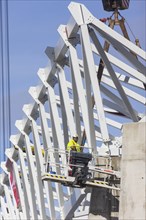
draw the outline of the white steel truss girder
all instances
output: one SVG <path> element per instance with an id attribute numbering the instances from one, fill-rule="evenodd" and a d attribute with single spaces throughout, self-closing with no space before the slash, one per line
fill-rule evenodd
<path id="1" fill-rule="evenodd" d="M 66 113 L 65 108 L 68 106 L 64 104 L 66 103 L 64 102 L 66 102 L 63 97 L 63 93 L 62 92 L 60 84 L 59 86 L 60 102 L 58 103 L 57 104 L 58 107 L 61 108 L 61 113 L 62 119 L 60 118 L 62 120 L 60 120 L 62 124 L 63 127 L 62 128 L 63 131 L 62 131 L 64 135 L 64 142 L 66 147 L 67 145 L 67 144 L 69 141 L 69 132 L 73 130 L 69 125 L 68 127 L 68 124 L 72 125 L 71 124 L 69 121 L 69 114 Z M 73 112 L 69 111 L 71 114 L 71 121 L 72 119 L 72 113 Z M 72 104 L 68 102 L 69 107 Z M 75 126 L 73 125 L 74 130 L 75 130 Z M 67 109 L 68 111 L 68 108 Z"/>
<path id="2" fill-rule="evenodd" d="M 30 213 L 30 217 L 28 218 L 36 219 L 38 218 L 37 209 L 36 198 L 34 186 L 32 183 L 33 183 L 33 178 L 31 173 L 30 172 L 30 166 L 28 162 L 29 172 L 29 181 L 28 178 L 28 173 L 26 172 L 26 168 L 24 155 L 21 149 L 21 148 L 18 147 L 19 156 L 20 162 L 20 167 L 21 167 L 20 171 L 23 184 L 25 195 L 25 200 L 27 197 L 27 201 L 29 201 L 25 204 L 29 204 Z M 17 146 L 18 146 L 19 142 L 19 137 L 15 135 L 16 136 L 11 136 L 11 140 L 14 145 Z M 18 128 L 19 126 L 17 122 Z M 32 161 L 33 161 L 32 157 L 31 160 Z"/>
<path id="3" fill-rule="evenodd" d="M 49 98 L 48 96 L 51 113 L 51 116 L 52 124 L 54 124 L 55 131 L 56 135 L 55 134 L 56 138 L 55 138 L 54 136 L 54 140 L 56 139 L 56 141 L 55 141 L 57 145 L 57 146 L 61 147 L 59 148 L 65 150 L 64 141 L 62 133 L 61 124 L 60 125 L 59 115 L 57 107 L 56 99 L 55 98 L 55 94 L 53 88 L 48 85 L 48 90 Z M 66 163 L 66 159 L 63 155 L 62 160 L 62 162 L 63 160 L 65 164 Z"/>
<path id="4" fill-rule="evenodd" d="M 115 121 L 110 119 L 107 117 L 106 116 L 106 120 L 107 124 L 112 125 L 114 126 L 115 123 L 115 128 L 116 127 L 120 129 L 122 125 L 122 124 L 119 123 Z M 120 112 L 121 110 L 126 117 L 126 114 L 129 118 L 129 116 L 128 112 L 124 111 L 125 110 L 121 108 Z M 74 112 L 73 106 L 74 108 L 73 103 L 76 103 L 74 102 L 73 102 L 71 99 L 70 101 L 72 105 L 71 107 Z M 94 119 L 97 119 L 98 120 L 97 114 L 93 113 Z M 56 101 L 57 99 L 59 104 L 60 102 L 60 100 L 58 96 L 56 96 Z M 79 121 L 83 121 L 83 120 L 82 116 L 80 115 L 79 120 Z M 121 106 L 115 105 L 118 107 L 118 111 L 119 110 Z M 79 106 L 79 111 L 80 113 L 81 114 L 81 110 Z M 108 110 L 105 108 L 104 107 L 105 111 L 110 111 Z M 60 121 L 62 124 L 62 120 L 60 117 Z M 49 116 L 51 115 L 47 114 L 49 118 L 51 117 Z M 83 128 L 85 127 L 81 126 L 82 130 L 83 130 Z M 107 92 L 108 94 L 108 92 L 110 93 L 109 89 Z M 105 100 L 106 99 L 103 99 L 103 103 Z M 110 95 L 108 96 L 111 98 L 112 98 Z M 109 123 L 110 120 L 112 123 Z M 113 107 L 111 106 L 110 106 L 111 108 Z M 112 95 L 114 95 L 113 93 Z M 118 98 L 117 96 L 116 98 Z M 117 127 L 116 125 L 117 123 Z M 116 99 L 115 100 L 116 102 Z"/>
<path id="5" fill-rule="evenodd" d="M 58 67 L 58 76 L 61 90 L 62 94 L 63 101 L 64 103 L 65 109 L 67 120 L 69 127 L 69 129 L 72 137 L 76 132 L 76 130 L 73 116 L 70 105 L 69 95 L 66 82 L 64 71 L 61 67 Z"/>
<path id="6" fill-rule="evenodd" d="M 29 204 L 28 206 L 27 201 L 24 193 L 26 192 L 24 191 L 22 191 L 21 181 L 19 177 L 20 174 L 19 173 L 18 167 L 16 162 L 14 161 L 13 160 L 14 175 L 15 176 L 17 185 L 20 198 L 21 207 L 22 209 L 23 218 L 29 218 Z M 9 159 L 11 159 L 10 157 Z M 12 188 L 11 189 L 12 191 Z"/>
<path id="7" fill-rule="evenodd" d="M 94 17 L 90 12 L 84 5 L 79 3 L 71 2 L 68 7 L 70 12 L 71 12 L 72 15 L 77 24 L 80 26 L 83 24 L 90 24 L 94 19 Z"/>
<path id="8" fill-rule="evenodd" d="M 110 91 L 110 88 L 109 89 L 102 85 L 103 84 L 108 85 L 106 86 L 116 89 L 116 87 L 113 82 L 110 78 L 108 73 L 106 69 L 104 69 L 102 78 L 101 80 L 102 84 L 100 84 L 100 90 L 105 94 L 111 99 L 115 102 L 119 104 L 119 108 L 123 107 L 125 106 L 125 110 L 126 110 L 126 106 L 125 105 L 122 99 L 121 99 L 116 95 Z M 143 90 L 145 89 L 145 85 L 141 82 L 133 78 L 129 78 L 128 76 L 122 75 L 118 73 L 115 73 L 119 81 L 122 82 L 127 83 L 125 84 L 130 85 L 143 89 Z M 128 97 L 130 97 L 135 100 L 143 104 L 145 104 L 146 102 L 146 98 L 143 96 L 124 86 L 122 86 L 125 93 Z M 83 71 L 83 69 L 80 70 Z M 134 110 L 135 112 L 137 111 L 135 110 Z M 129 113 L 128 115 L 130 115 Z"/>
<path id="9" fill-rule="evenodd" d="M 124 37 L 118 33 L 113 30 L 109 27 L 103 24 L 102 22 L 95 18 L 92 23 L 92 25 L 94 28 L 98 27 L 98 31 L 101 30 L 100 33 L 108 33 L 108 37 L 109 35 L 111 40 L 112 39 L 112 37 L 114 41 L 115 40 L 116 43 L 118 40 L 118 45 L 122 45 L 124 49 L 124 47 L 125 47 L 131 51 L 132 51 L 143 59 L 145 60 L 146 54 L 146 52 L 137 46 L 132 43 L 132 42 L 128 40 Z"/>
<path id="10" fill-rule="evenodd" d="M 43 166 L 44 162 L 43 160 L 40 146 L 38 146 L 38 143 L 40 143 L 38 135 L 38 131 L 37 128 L 36 123 L 35 123 L 33 118 L 31 118 L 32 112 L 34 108 L 31 108 L 32 106 L 25 105 L 24 107 L 23 106 L 24 111 L 29 118 L 32 122 L 32 128 L 34 136 L 34 141 L 35 149 L 34 147 L 36 157 L 36 161 L 39 161 L 36 163 L 37 171 L 37 182 L 36 186 L 35 191 L 38 196 L 38 206 L 40 203 L 40 208 L 42 211 L 42 213 L 40 213 L 40 216 L 45 216 L 42 218 L 46 218 L 45 212 L 44 201 L 43 193 L 42 188 L 43 187 L 41 179 L 41 171 L 44 172 Z M 50 217 L 51 215 L 53 219 L 55 214 L 53 204 L 50 204 L 50 200 L 51 202 L 53 198 L 51 191 L 52 191 L 51 186 L 50 184 L 45 183 L 44 186 L 45 186 L 46 194 L 48 195 L 47 200 L 48 201 L 48 205 L 50 208 Z M 29 164 L 30 159 L 28 157 L 28 166 L 29 166 L 31 170 L 34 170 L 34 168 L 31 169 L 31 167 L 34 167 L 34 165 L 33 163 Z M 27 150 L 29 150 L 29 154 L 28 152 L 27 155 L 32 156 L 32 155 L 30 152 L 30 147 L 28 147 Z M 34 177 L 35 176 L 31 177 L 31 174 L 30 177 L 33 181 Z M 31 189 L 33 193 L 34 190 Z M 26 138 L 28 141 L 27 135 Z M 48 190 L 48 186 L 49 188 L 49 193 Z M 37 141 L 36 139 L 37 137 Z M 32 175 L 32 171 L 31 172 Z M 25 107 L 26 106 L 26 109 Z M 30 110 L 29 108 L 30 107 Z M 35 197 L 35 194 L 34 195 Z"/>
<path id="11" fill-rule="evenodd" d="M 126 95 L 121 85 L 118 80 L 114 71 L 105 53 L 104 52 L 104 51 L 100 43 L 93 30 L 91 30 L 90 33 L 90 35 L 95 44 L 95 45 L 101 56 L 105 64 L 112 79 L 118 91 L 124 102 L 126 107 L 130 114 L 132 119 L 136 122 L 138 121 L 138 119 Z"/>
<path id="12" fill-rule="evenodd" d="M 121 83 L 123 82 L 128 85 L 132 85 L 131 86 L 139 88 L 143 90 L 145 89 L 145 87 L 144 83 L 132 77 L 126 76 L 122 74 L 118 73 L 120 72 L 115 72 L 117 77 Z M 109 79 L 110 77 L 107 70 L 105 69 L 104 69 L 102 78 L 101 82 L 104 82 L 105 81 L 106 83 L 106 79 Z"/>
<path id="13" fill-rule="evenodd" d="M 32 118 L 32 130 L 34 142 L 34 147 L 35 145 L 34 149 L 36 160 L 36 164 L 37 178 L 39 190 L 38 199 L 40 202 L 41 207 L 40 208 L 40 215 L 42 218 L 46 218 L 44 202 L 43 185 L 42 181 L 41 180 L 41 175 L 44 170 L 43 164 L 43 160 L 40 144 L 39 136 L 36 124 L 36 123 Z"/>
<path id="14" fill-rule="evenodd" d="M 145 69 L 146 69 L 142 63 L 132 54 L 131 53 L 131 52 L 126 49 L 125 48 L 120 42 L 114 39 L 108 35 L 106 34 L 108 33 L 103 32 L 100 30 L 94 27 L 109 43 L 113 45 L 114 48 L 120 52 L 123 56 L 127 58 L 127 61 L 128 59 L 130 63 L 131 62 L 138 70 L 144 74 L 145 73 Z M 139 48 L 138 45 L 137 48 Z M 145 57 L 142 58 L 145 59 Z M 143 52 L 142 50 L 141 52 Z"/>
<path id="15" fill-rule="evenodd" d="M 81 35 L 82 43 L 83 53 L 85 57 L 85 61 L 87 66 L 87 69 L 83 71 L 89 71 L 88 73 L 90 76 L 91 83 L 92 85 L 93 91 L 96 107 L 96 109 L 98 113 L 99 122 L 101 130 L 101 132 L 103 139 L 104 142 L 108 142 L 110 141 L 109 139 L 108 130 L 107 128 L 105 116 L 103 107 L 102 100 L 99 87 L 99 83 L 96 74 L 95 66 L 94 64 L 93 55 L 91 49 L 90 41 L 88 31 L 87 25 L 82 25 L 81 28 Z"/>
<path id="16" fill-rule="evenodd" d="M 20 201 L 22 209 L 22 214 L 23 218 L 28 218 L 29 216 L 29 212 L 28 205 L 25 201 L 25 197 L 24 199 L 25 196 L 23 190 L 22 192 L 21 182 L 19 177 L 19 173 L 18 168 L 16 163 L 13 159 L 12 156 L 12 152 L 8 149 L 7 148 L 6 154 L 8 158 L 12 163 L 13 165 L 13 179 L 14 177 L 16 181 L 19 194 Z M 15 183 L 12 183 L 14 182 L 10 183 L 10 188 L 12 192 L 13 192 L 13 184 Z M 10 172 L 8 175 L 9 181 L 10 181 Z M 13 195 L 13 200 L 15 203 L 14 195 L 13 193 Z"/>
<path id="17" fill-rule="evenodd" d="M 70 57 L 70 62 L 72 77 L 72 82 L 75 84 L 73 85 L 77 88 L 73 91 L 75 101 L 78 100 L 77 96 L 78 98 L 79 96 L 79 100 L 82 100 L 81 105 L 80 103 L 81 107 L 83 116 L 83 119 L 85 126 L 89 126 L 89 129 L 86 129 L 90 131 L 89 135 L 87 132 L 87 135 L 90 139 L 87 138 L 87 141 L 89 141 L 91 147 L 92 146 L 95 152 L 96 149 L 93 147 L 96 146 L 95 139 L 94 129 L 93 120 L 92 111 L 88 111 L 91 110 L 86 107 L 86 101 L 84 97 L 85 97 L 83 86 L 81 80 L 79 66 L 77 63 L 78 58 L 77 57 L 76 53 L 74 53 L 75 49 L 68 40 L 68 37 L 66 32 L 65 31 L 65 26 L 61 25 L 58 30 L 64 41 L 66 45 L 67 46 L 69 47 Z M 75 116 L 79 117 L 78 111 L 77 108 L 75 109 L 77 114 Z M 84 106 L 82 103 L 84 99 Z M 88 124 L 87 122 L 87 117 L 89 122 Z M 76 65 L 74 65 L 75 63 L 75 59 L 76 61 Z M 89 101 L 89 98 L 86 100 Z M 87 106 L 92 106 L 90 105 L 89 105 Z M 76 92 L 77 89 L 77 94 Z M 79 133 L 80 135 L 80 130 Z M 75 91 L 75 95 L 74 93 Z M 89 94 L 88 92 L 87 94 Z"/>
<path id="18" fill-rule="evenodd" d="M 141 74 L 141 73 L 130 67 L 126 64 L 125 63 L 125 68 L 119 68 L 130 74 L 133 77 L 130 77 L 126 75 L 126 76 L 115 71 L 115 73 L 119 81 L 122 82 L 126 83 L 127 85 L 131 85 L 135 87 L 142 88 L 140 89 L 145 89 L 145 76 Z M 101 82 L 105 82 L 106 80 L 104 79 L 109 79 L 110 76 L 108 71 L 105 66 L 103 72 L 103 76 L 102 74 Z M 83 68 L 83 62 L 80 60 L 79 59 L 81 74 L 82 72 L 82 77 L 84 77 L 83 74 L 84 73 Z M 96 69 L 96 73 L 98 70 L 99 66 L 95 65 Z M 72 88 L 68 82 L 68 86 L 71 90 Z M 108 55 L 105 51 L 106 56 L 109 57 L 109 53 Z M 118 59 L 116 59 L 118 63 L 119 62 L 120 62 Z M 123 63 L 124 66 L 124 62 L 122 62 L 120 63 Z M 115 62 L 112 63 L 115 64 Z M 119 65 L 118 67 L 120 67 Z"/>
<path id="19" fill-rule="evenodd" d="M 4 197 L 1 196 L 0 198 L 1 208 L 1 214 L 4 219 L 10 219 L 10 215 L 7 211 L 7 205 L 5 201 Z"/>
<path id="20" fill-rule="evenodd" d="M 13 204 L 10 191 L 7 185 L 5 184 L 3 184 L 4 190 L 5 191 L 5 195 L 8 206 L 7 208 L 8 208 L 10 215 L 12 218 L 12 219 L 16 219 L 16 214 L 15 213 Z"/>
<path id="21" fill-rule="evenodd" d="M 146 102 L 146 101 L 145 97 L 139 94 L 124 86 L 122 86 L 123 89 L 126 95 L 130 97 L 143 104 L 145 104 Z M 115 89 L 116 89 L 116 87 L 111 79 L 103 76 L 103 80 L 102 78 L 103 83 L 104 83 L 109 86 Z"/>
<path id="22" fill-rule="evenodd" d="M 24 136 L 24 139 L 26 151 L 28 163 L 29 173 L 30 182 L 31 190 L 32 191 L 34 196 L 36 195 L 36 199 L 39 209 L 41 209 L 40 214 L 40 216 L 44 216 L 44 209 L 42 209 L 42 206 L 41 201 L 43 200 L 42 196 L 43 197 L 42 189 L 41 188 L 40 189 L 41 185 L 39 185 L 38 180 L 39 176 L 36 175 L 34 171 L 37 169 L 35 169 L 35 165 L 34 162 L 33 157 L 30 146 L 31 146 L 30 140 L 26 133 L 25 132 L 21 130 L 21 132 Z M 23 125 L 23 121 L 20 121 L 21 124 L 22 122 L 22 125 L 17 123 L 17 127 L 21 129 L 21 125 L 22 127 Z M 38 170 L 36 171 L 40 172 L 40 170 Z"/>
<path id="23" fill-rule="evenodd" d="M 124 46 L 131 51 L 132 51 L 145 60 L 146 56 L 146 52 L 142 50 L 142 49 L 135 45 L 124 37 L 118 33 L 116 32 L 106 25 L 91 14 L 84 5 L 78 3 L 72 2 L 71 2 L 68 8 L 69 8 L 70 11 L 73 17 L 78 24 L 78 25 L 85 24 L 89 24 L 95 27 L 96 27 L 104 33 L 108 33 L 109 37 L 110 36 L 117 41 L 117 40 Z M 83 23 L 79 23 L 78 20 L 80 21 L 79 16 L 82 17 Z M 78 13 L 75 12 L 78 11 Z"/>
<path id="24" fill-rule="evenodd" d="M 79 99 L 76 85 L 75 78 L 73 74 L 71 74 L 72 83 L 73 89 L 74 87 L 73 96 L 73 101 L 74 105 L 73 107 L 74 117 L 76 129 L 77 133 L 79 137 L 79 143 L 81 143 L 81 129 L 80 114 L 81 110 L 80 112 L 79 101 Z M 73 72 L 72 65 L 71 67 L 71 73 Z"/>
<path id="25" fill-rule="evenodd" d="M 113 56 L 109 53 L 105 52 L 105 53 L 108 58 L 110 62 L 111 63 L 113 64 L 122 70 L 123 70 L 132 76 L 138 79 L 138 80 L 143 82 L 144 84 L 145 82 L 145 77 L 142 73 L 128 65 L 119 59 Z M 96 48 L 94 44 L 91 44 L 93 52 L 98 55 L 100 56 L 100 55 Z"/>
<path id="26" fill-rule="evenodd" d="M 139 113 L 140 109 L 139 104 L 143 109 L 146 102 L 144 95 L 145 85 L 145 68 L 144 63 L 146 59 L 146 52 L 107 26 L 102 22 L 94 17 L 83 4 L 71 2 L 69 8 L 72 15 L 67 25 L 60 25 L 58 31 L 61 37 L 55 47 L 47 47 L 45 52 L 50 60 L 50 66 L 38 69 L 38 74 L 43 84 L 34 87 L 30 87 L 29 92 L 35 103 L 24 105 L 23 108 L 26 118 L 21 120 L 17 120 L 15 124 L 20 133 L 10 137 L 10 141 L 14 146 L 5 152 L 8 157 L 13 163 L 15 177 L 20 197 L 21 205 L 21 210 L 18 209 L 9 180 L 9 171 L 7 170 L 6 163 L 0 163 L 4 173 L 0 182 L 0 211 L 4 219 L 11 219 L 11 217 L 18 219 L 49 219 L 53 220 L 58 219 L 82 219 L 81 214 L 86 218 L 89 211 L 89 205 L 86 206 L 86 197 L 90 197 L 90 193 L 77 189 L 62 186 L 60 182 L 54 183 L 47 181 L 42 182 L 42 176 L 48 170 L 57 174 L 55 175 L 68 175 L 66 146 L 71 136 L 76 133 L 79 135 L 79 143 L 83 143 L 82 140 L 84 136 L 85 143 L 84 149 L 92 153 L 93 157 L 97 159 L 97 152 L 101 155 L 103 154 L 99 149 L 103 148 L 105 157 L 107 156 L 106 151 L 113 148 L 120 151 L 121 142 L 118 142 L 112 129 L 121 131 L 123 122 L 130 118 L 134 121 L 138 121 L 141 117 Z M 128 64 L 111 53 L 105 52 L 102 47 L 100 41 L 102 37 L 112 46 L 117 49 L 121 58 L 121 54 L 128 60 L 130 64 Z M 104 64 L 101 80 L 97 80 L 100 64 L 98 64 L 101 58 Z M 89 185 L 98 186 L 97 181 L 88 182 Z M 32 144 L 34 148 L 34 153 L 32 150 Z M 79 59 L 80 54 L 83 60 Z M 134 101 L 138 103 L 134 106 Z"/>
<path id="27" fill-rule="evenodd" d="M 104 86 L 101 83 L 100 88 L 100 90 L 106 95 L 113 101 L 114 99 L 114 101 L 113 105 L 109 103 L 111 103 L 108 99 L 108 103 L 103 97 L 103 104 L 106 106 L 112 108 L 110 109 L 114 109 L 120 112 L 124 115 L 130 118 L 130 115 L 126 109 L 124 109 L 123 101 L 117 96 Z M 144 97 L 139 95 L 136 93 L 132 96 L 133 91 L 128 89 L 124 87 L 124 89 L 126 93 L 128 95 L 134 99 L 138 101 L 143 103 L 144 104 L 146 100 L 145 99 Z M 109 78 L 109 77 L 102 76 L 102 80 L 101 81 L 108 85 L 109 87 L 109 84 L 112 88 L 116 88 L 115 87 L 113 83 Z M 104 111 L 106 112 L 110 112 L 109 108 L 108 111 L 104 106 Z M 108 119 L 106 116 L 106 122 L 108 125 Z M 69 88 L 73 89 L 70 86 L 69 84 Z M 113 113 L 118 113 L 114 111 L 113 111 Z M 139 83 L 139 81 L 135 81 L 138 83 Z M 143 86 L 140 83 L 141 87 Z M 128 94 L 127 93 L 127 91 L 129 91 Z M 118 105 L 116 104 L 114 103 L 118 103 Z M 95 119 L 95 115 L 94 113 L 94 117 Z M 131 94 L 130 91 L 132 92 Z M 59 100 L 58 97 L 57 99 Z M 72 101 L 71 102 L 73 105 Z M 136 113 L 136 110 L 135 111 Z M 81 114 L 81 111 L 80 112 Z M 81 120 L 81 117 L 80 118 Z"/>
<path id="28" fill-rule="evenodd" d="M 26 170 L 25 161 L 23 153 L 21 149 L 19 148 L 18 147 L 19 154 L 20 164 L 21 170 L 20 168 L 21 172 L 22 178 L 24 190 L 26 191 L 26 198 L 27 198 L 30 210 L 30 216 L 32 217 L 29 217 L 33 219 L 37 218 L 37 209 L 36 204 L 34 198 L 35 200 L 35 194 L 33 194 L 34 192 L 35 191 L 31 190 L 30 182 L 29 182 L 27 174 L 28 176 L 28 174 Z"/>
<path id="29" fill-rule="evenodd" d="M 78 61 L 78 60 L 75 48 L 74 48 L 71 44 L 69 48 L 70 54 L 70 59 L 72 74 L 75 80 L 77 90 L 80 103 L 82 113 L 83 117 L 84 124 L 86 132 L 88 145 L 94 148 L 94 145 L 91 144 L 96 142 L 94 142 L 93 141 L 95 140 L 90 138 L 92 137 L 93 139 L 93 134 L 91 134 L 90 127 L 89 114 L 86 99 L 84 92 L 84 89 L 82 83 Z"/>

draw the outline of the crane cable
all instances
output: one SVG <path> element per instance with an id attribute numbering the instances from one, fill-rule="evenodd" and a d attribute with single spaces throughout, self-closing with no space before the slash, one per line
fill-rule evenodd
<path id="1" fill-rule="evenodd" d="M 140 47 L 141 48 L 139 41 L 138 37 L 137 39 L 129 24 L 127 20 L 118 12 L 118 15 L 123 19 L 130 31 L 135 41 L 136 45 Z"/>
<path id="2" fill-rule="evenodd" d="M 128 22 L 125 18 L 125 17 L 122 16 L 118 10 L 116 10 L 119 16 L 123 19 L 130 31 L 135 41 L 136 45 L 140 47 L 141 48 L 139 41 L 138 37 L 137 39 L 136 37 L 130 26 Z M 100 19 L 100 21 L 104 22 L 105 23 L 107 22 L 105 21 L 112 19 L 113 15 L 114 17 L 115 10 L 110 17 Z"/>
<path id="3" fill-rule="evenodd" d="M 1 111 L 0 115 L 1 123 L 0 121 L 1 137 L 1 159 L 4 160 L 5 156 L 4 152 L 6 148 L 11 146 L 10 145 L 9 139 L 11 132 L 11 115 L 10 88 L 10 80 L 9 61 L 9 29 L 8 10 L 8 1 L 0 1 L 0 41 L 1 55 L 0 59 L 1 65 L 1 70 L 0 68 L 1 73 L 1 77 L 0 81 L 1 85 L 1 92 L 0 99 L 1 105 L 0 109 Z"/>
<path id="4" fill-rule="evenodd" d="M 133 32 L 130 26 L 125 18 L 123 19 L 125 19 L 125 23 L 126 23 L 131 33 L 135 40 L 136 45 L 140 47 L 141 48 L 139 41 L 138 37 L 137 39 Z"/>
<path id="5" fill-rule="evenodd" d="M 9 138 L 11 134 L 11 99 L 10 94 L 11 96 L 10 91 L 10 71 L 9 56 L 9 25 L 8 10 L 8 0 L 4 1 L 6 2 L 5 11 L 5 18 L 6 26 L 5 24 L 6 28 L 6 56 L 7 64 L 6 62 L 7 72 L 7 85 L 6 83 L 7 87 L 7 103 L 8 107 L 7 105 L 8 117 L 7 125 L 8 127 L 8 134 L 7 132 L 8 136 L 7 134 L 9 148 L 10 146 Z"/>
<path id="6" fill-rule="evenodd" d="M 0 59 L 1 63 L 1 81 L 0 79 L 1 85 L 1 95 L 0 99 L 1 103 L 1 116 L 0 114 L 1 121 L 0 126 L 1 124 L 0 130 L 1 128 L 1 145 L 0 147 L 2 148 L 1 151 L 1 159 L 4 159 L 4 154 L 3 152 L 5 148 L 5 122 L 4 113 L 5 109 L 4 102 L 4 64 L 3 47 L 3 24 L 2 7 L 2 1 L 0 1 L 0 34 L 1 32 L 0 38 L 1 42 L 0 40 L 1 57 L 1 61 Z"/>
<path id="7" fill-rule="evenodd" d="M 129 24 L 125 18 L 124 19 L 130 31 L 133 36 L 133 37 L 136 41 L 136 37 L 133 32 Z"/>

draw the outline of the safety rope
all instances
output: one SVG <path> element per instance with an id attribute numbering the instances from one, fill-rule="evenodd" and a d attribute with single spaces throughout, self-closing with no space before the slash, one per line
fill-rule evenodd
<path id="1" fill-rule="evenodd" d="M 125 18 L 125 21 L 129 29 L 135 40 L 136 40 L 136 37 L 133 32 L 129 24 Z"/>

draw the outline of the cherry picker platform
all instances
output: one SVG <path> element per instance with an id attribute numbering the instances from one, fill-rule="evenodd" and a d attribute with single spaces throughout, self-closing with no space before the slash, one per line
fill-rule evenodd
<path id="1" fill-rule="evenodd" d="M 55 174 L 51 173 L 47 173 L 47 172 L 42 175 L 42 179 L 43 181 L 47 181 L 58 182 L 65 186 L 73 187 L 77 188 L 92 187 L 101 187 L 113 190 L 120 190 L 120 188 L 113 186 L 112 182 L 108 181 L 102 181 L 93 176 L 95 176 L 95 172 L 99 172 L 104 174 L 114 176 L 119 179 L 119 172 L 113 170 L 100 168 L 95 166 L 92 166 L 88 165 L 89 161 L 93 160 L 92 159 L 92 154 L 88 153 L 78 152 L 71 151 L 70 154 L 70 159 L 69 159 L 71 163 L 69 164 L 68 165 L 70 171 L 71 169 L 71 172 L 68 176 Z M 110 180 L 110 178 L 106 178 L 109 180 Z"/>
<path id="2" fill-rule="evenodd" d="M 108 182 L 104 181 L 102 181 L 94 179 L 90 179 L 86 181 L 83 183 L 79 182 L 81 183 L 75 183 L 76 181 L 76 177 L 74 177 L 68 176 L 68 177 L 61 175 L 45 173 L 42 177 L 42 180 L 45 181 L 59 182 L 60 183 L 63 185 L 71 187 L 79 188 L 83 188 L 88 186 L 89 187 L 101 187 L 109 189 L 116 190 L 120 191 L 120 188 L 112 186 L 110 186 Z"/>

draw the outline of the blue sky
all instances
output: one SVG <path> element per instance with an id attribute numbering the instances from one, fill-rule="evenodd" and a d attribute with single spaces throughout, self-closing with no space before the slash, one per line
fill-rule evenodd
<path id="1" fill-rule="evenodd" d="M 17 130 L 15 127 L 15 120 L 24 118 L 24 114 L 22 111 L 23 104 L 27 104 L 33 101 L 28 93 L 29 86 L 35 86 L 40 83 L 37 72 L 40 67 L 45 67 L 48 63 L 48 59 L 44 52 L 47 46 L 56 46 L 59 36 L 57 29 L 60 24 L 66 24 L 71 16 L 68 7 L 70 1 L 66 0 L 55 1 L 43 0 L 8 0 L 9 12 L 9 39 L 10 61 L 10 75 L 11 83 L 10 81 L 11 91 L 11 124 L 12 134 L 16 134 Z M 130 26 L 135 35 L 140 41 L 142 48 L 146 49 L 146 44 L 145 40 L 146 36 L 146 4 L 145 0 L 131 0 L 129 9 L 124 11 L 120 12 L 125 18 Z M 89 1 L 75 1 L 82 3 L 98 18 L 109 17 L 111 13 L 104 11 L 102 5 L 102 0 L 91 0 Z M 134 40 L 130 33 L 132 42 Z"/>

